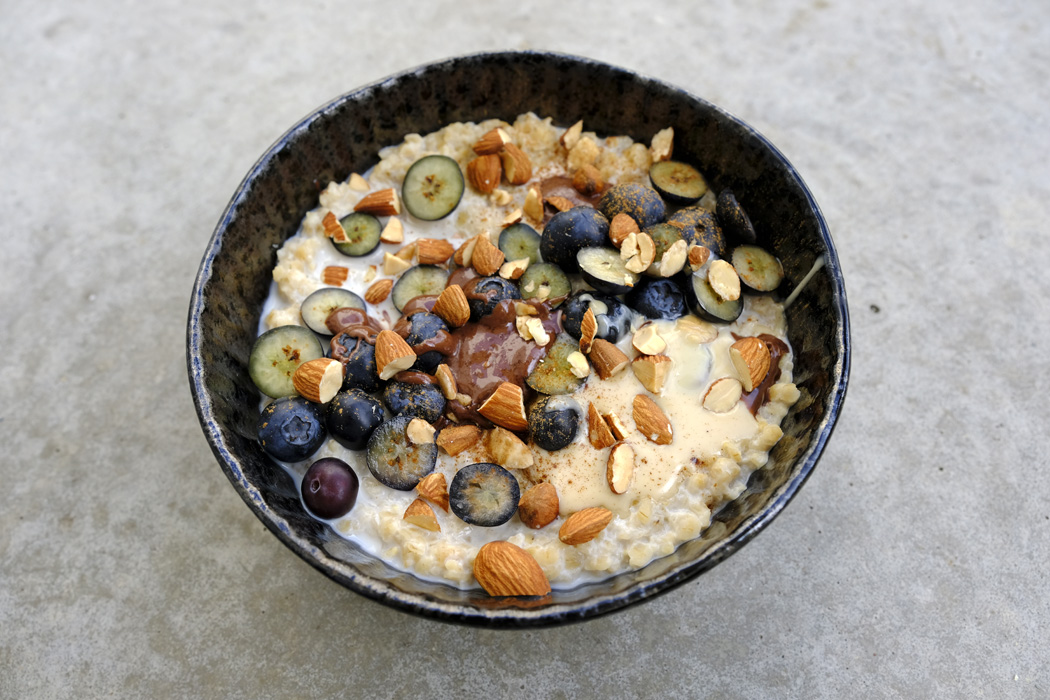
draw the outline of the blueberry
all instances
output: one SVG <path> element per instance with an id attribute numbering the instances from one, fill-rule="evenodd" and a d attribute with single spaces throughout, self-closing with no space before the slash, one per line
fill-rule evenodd
<path id="1" fill-rule="evenodd" d="M 520 291 L 515 283 L 498 276 L 475 278 L 467 283 L 466 293 L 470 310 L 470 320 L 476 322 L 493 311 L 501 301 L 521 298 Z"/>
<path id="2" fill-rule="evenodd" d="M 405 339 L 411 347 L 435 338 L 441 334 L 447 334 L 449 329 L 445 322 L 435 314 L 424 312 L 420 312 L 408 316 L 406 320 L 409 324 L 409 332 Z M 416 362 L 413 368 L 420 371 L 433 374 L 439 364 L 444 361 L 444 357 L 438 350 L 431 350 L 417 356 Z"/>
<path id="3" fill-rule="evenodd" d="M 323 407 L 300 396 L 294 396 L 277 399 L 263 408 L 257 424 L 258 438 L 264 450 L 275 459 L 287 462 L 297 462 L 305 459 L 319 448 L 326 438 L 323 416 Z"/>
<path id="4" fill-rule="evenodd" d="M 546 396 L 539 399 L 530 410 L 528 418 L 530 435 L 533 441 L 545 450 L 552 451 L 561 449 L 572 442 L 576 436 L 582 411 L 580 405 L 572 398 L 565 396 Z"/>
<path id="5" fill-rule="evenodd" d="M 614 297 L 586 291 L 574 294 L 565 304 L 562 310 L 561 322 L 564 330 L 574 338 L 578 340 L 581 334 L 580 325 L 588 307 L 593 311 L 597 325 L 596 337 L 615 343 L 630 332 L 631 322 L 631 313 L 629 308 Z"/>
<path id="6" fill-rule="evenodd" d="M 339 518 L 349 512 L 356 502 L 360 482 L 355 472 L 342 460 L 335 458 L 322 458 L 313 463 L 304 475 L 301 487 L 302 498 L 309 511 L 319 518 L 326 519 Z"/>
<path id="7" fill-rule="evenodd" d="M 407 491 L 416 487 L 420 480 L 435 469 L 438 446 L 434 443 L 412 443 L 407 436 L 407 427 L 413 416 L 398 416 L 384 422 L 374 430 L 367 444 L 366 463 L 371 474 L 384 485 L 397 490 Z"/>
<path id="8" fill-rule="evenodd" d="M 555 214 L 544 227 L 540 243 L 540 252 L 545 262 L 557 265 L 567 272 L 578 271 L 577 253 L 584 247 L 600 247 L 608 244 L 609 220 L 600 212 L 590 206 L 580 206 Z"/>
<path id="9" fill-rule="evenodd" d="M 396 415 L 415 416 L 432 423 L 440 419 L 445 409 L 445 399 L 439 387 L 433 384 L 421 384 L 393 381 L 387 386 L 382 395 L 383 402 L 392 413 Z"/>
<path id="10" fill-rule="evenodd" d="M 625 300 L 630 307 L 650 319 L 662 319 L 675 320 L 688 312 L 685 295 L 678 285 L 670 279 L 656 278 L 646 278 L 628 294 Z"/>
<path id="11" fill-rule="evenodd" d="M 382 383 L 379 378 L 375 357 L 375 347 L 364 340 L 346 333 L 339 333 L 332 338 L 330 345 L 330 357 L 343 363 L 344 367 L 343 390 L 356 389 L 371 393 L 378 392 L 382 387 Z"/>
<path id="12" fill-rule="evenodd" d="M 716 257 L 725 257 L 727 253 L 727 248 L 724 234 L 714 214 L 702 207 L 696 206 L 681 209 L 668 219 L 668 223 L 676 226 L 681 230 L 683 239 L 690 245 L 699 245 L 709 248 Z"/>
<path id="13" fill-rule="evenodd" d="M 372 432 L 383 421 L 384 415 L 382 404 L 378 400 L 359 389 L 352 389 L 339 392 L 326 406 L 325 423 L 329 434 L 342 445 L 352 450 L 360 450 L 364 448 Z"/>
<path id="14" fill-rule="evenodd" d="M 663 220 L 666 210 L 666 205 L 656 190 L 644 185 L 631 183 L 615 185 L 604 193 L 597 207 L 610 221 L 617 213 L 624 213 L 632 217 L 641 229 L 645 229 Z"/>
<path id="15" fill-rule="evenodd" d="M 456 474 L 449 487 L 450 509 L 460 518 L 470 524 L 488 527 L 498 526 L 508 521 L 516 513 L 520 497 L 520 490 L 517 480 L 509 471 L 494 463 L 475 463 L 460 469 Z"/>

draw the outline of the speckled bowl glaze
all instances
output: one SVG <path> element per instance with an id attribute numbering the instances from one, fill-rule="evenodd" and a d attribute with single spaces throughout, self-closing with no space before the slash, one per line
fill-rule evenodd
<path id="1" fill-rule="evenodd" d="M 840 267 L 827 226 L 806 185 L 781 153 L 752 128 L 706 101 L 659 81 L 591 60 L 547 53 L 515 52 L 464 56 L 413 69 L 341 96 L 296 124 L 259 159 L 233 196 L 208 245 L 193 289 L 188 326 L 188 372 L 201 425 L 222 469 L 253 512 L 286 545 L 321 572 L 352 590 L 390 606 L 439 620 L 495 627 L 524 627 L 561 624 L 598 616 L 649 599 L 705 572 L 747 543 L 785 507 L 812 471 L 832 431 L 845 394 L 850 362 L 848 313 Z M 772 451 L 770 465 L 754 474 L 745 493 L 718 512 L 705 534 L 643 568 L 569 590 L 557 590 L 543 599 L 494 599 L 479 590 L 462 590 L 399 571 L 367 554 L 306 513 L 292 480 L 264 454 L 254 437 L 260 397 L 248 375 L 247 365 L 279 245 L 295 232 L 304 214 L 316 205 L 319 191 L 328 183 L 374 166 L 379 148 L 400 142 L 406 133 L 427 133 L 452 122 L 514 117 L 528 110 L 566 127 L 579 119 L 601 135 L 624 134 L 647 143 L 658 129 L 674 126 L 676 156 L 698 164 L 716 192 L 725 187 L 746 195 L 749 214 L 785 266 L 787 291 L 796 287 L 821 257 L 824 263 L 787 311 L 791 341 L 795 354 L 794 378 L 802 396 L 783 421 L 784 436 Z"/>

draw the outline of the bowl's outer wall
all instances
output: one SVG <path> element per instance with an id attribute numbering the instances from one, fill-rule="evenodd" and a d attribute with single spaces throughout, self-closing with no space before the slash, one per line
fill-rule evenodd
<path id="1" fill-rule="evenodd" d="M 207 437 L 227 476 L 261 520 L 298 554 L 327 575 L 362 594 L 400 608 L 439 619 L 495 626 L 549 625 L 594 616 L 665 591 L 707 569 L 739 548 L 777 514 L 807 477 L 828 438 L 844 395 L 849 368 L 848 317 L 840 270 L 827 228 L 805 185 L 780 153 L 750 128 L 710 104 L 663 83 L 594 61 L 552 54 L 510 53 L 469 56 L 415 69 L 338 98 L 296 125 L 262 157 L 245 179 L 219 223 L 201 267 L 191 303 L 188 336 L 188 366 L 197 409 Z M 501 600 L 419 579 L 373 559 L 304 512 L 292 480 L 261 451 L 255 439 L 259 395 L 247 374 L 247 363 L 279 245 L 292 235 L 327 183 L 371 168 L 381 147 L 402 141 L 406 133 L 427 133 L 454 121 L 507 120 L 530 110 L 565 127 L 579 119 L 600 135 L 625 134 L 646 143 L 661 128 L 675 127 L 675 156 L 699 164 L 714 189 L 733 188 L 766 242 L 783 261 L 790 291 L 822 255 L 825 264 L 788 311 L 790 339 L 795 355 L 795 381 L 803 396 L 783 422 L 784 437 L 772 452 L 770 466 L 755 473 L 745 494 L 719 512 L 706 534 L 644 568 L 571 590 L 556 590 L 545 600 Z"/>

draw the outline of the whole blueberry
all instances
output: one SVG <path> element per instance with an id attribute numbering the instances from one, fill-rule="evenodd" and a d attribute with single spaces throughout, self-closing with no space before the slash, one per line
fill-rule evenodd
<path id="1" fill-rule="evenodd" d="M 594 314 L 597 326 L 595 337 L 616 343 L 630 331 L 631 313 L 628 307 L 613 296 L 587 291 L 574 293 L 562 308 L 561 324 L 564 330 L 574 338 L 579 339 L 581 334 L 581 325 L 583 317 L 590 308 Z"/>
<path id="2" fill-rule="evenodd" d="M 448 326 L 441 318 L 435 314 L 424 312 L 419 312 L 406 317 L 410 327 L 409 332 L 405 339 L 411 347 L 429 340 L 436 338 L 439 334 L 448 333 Z M 416 362 L 413 368 L 420 371 L 432 374 L 444 360 L 444 356 L 437 350 L 431 350 L 417 356 Z"/>
<path id="3" fill-rule="evenodd" d="M 304 503 L 315 516 L 325 519 L 339 518 L 349 512 L 356 502 L 359 488 L 359 480 L 355 472 L 342 460 L 335 458 L 323 458 L 314 462 L 305 473 L 301 487 L 301 492 Z"/>
<path id="4" fill-rule="evenodd" d="M 383 407 L 380 401 L 359 389 L 351 389 L 339 392 L 326 406 L 325 417 L 326 428 L 333 438 L 348 449 L 355 450 L 364 449 L 371 434 L 378 425 L 383 421 L 384 415 Z"/>
<path id="5" fill-rule="evenodd" d="M 613 186 L 604 193 L 598 204 L 598 208 L 610 221 L 617 214 L 622 213 L 630 215 L 642 230 L 664 219 L 666 209 L 666 205 L 654 188 L 648 186 L 634 183 L 627 183 Z"/>
<path id="6" fill-rule="evenodd" d="M 685 294 L 677 283 L 669 279 L 659 278 L 644 278 L 625 298 L 626 303 L 636 311 L 651 319 L 660 319 L 675 320 L 688 312 Z"/>
<path id="7" fill-rule="evenodd" d="M 530 410 L 528 417 L 530 436 L 537 445 L 549 451 L 559 450 L 571 443 L 576 436 L 582 411 L 578 403 L 572 398 L 565 396 L 546 396 L 537 401 Z"/>
<path id="8" fill-rule="evenodd" d="M 544 261 L 555 264 L 568 273 L 579 269 L 577 254 L 582 248 L 608 246 L 609 221 L 600 211 L 588 206 L 579 206 L 557 213 L 548 221 L 542 233 L 540 243 L 540 252 Z"/>
<path id="9" fill-rule="evenodd" d="M 415 416 L 432 423 L 440 419 L 445 407 L 445 399 L 438 386 L 431 384 L 421 384 L 393 381 L 387 386 L 382 395 L 383 402 L 394 415 L 408 415 Z"/>
<path id="10" fill-rule="evenodd" d="M 520 291 L 515 283 L 498 276 L 471 279 L 466 289 L 471 321 L 476 322 L 493 311 L 501 301 L 521 298 Z"/>
<path id="11" fill-rule="evenodd" d="M 373 345 L 362 339 L 346 333 L 340 333 L 332 338 L 330 345 L 330 357 L 344 363 L 344 372 L 342 389 L 347 390 L 356 388 L 371 393 L 378 392 L 382 387 L 382 382 L 379 378 L 375 355 L 375 349 Z"/>
<path id="12" fill-rule="evenodd" d="M 319 448 L 327 436 L 323 416 L 323 407 L 300 396 L 291 396 L 277 399 L 262 409 L 257 425 L 257 435 L 263 449 L 274 458 L 286 462 L 296 462 L 305 459 Z"/>

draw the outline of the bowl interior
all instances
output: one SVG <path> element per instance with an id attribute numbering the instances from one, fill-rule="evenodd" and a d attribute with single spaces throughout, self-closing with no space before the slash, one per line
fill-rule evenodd
<path id="1" fill-rule="evenodd" d="M 709 103 L 666 84 L 615 67 L 570 56 L 534 53 L 502 53 L 466 56 L 414 69 L 337 98 L 293 127 L 252 168 L 222 216 L 202 262 L 191 301 L 188 331 L 188 365 L 192 391 L 202 426 L 223 470 L 253 511 L 286 545 L 327 575 L 359 593 L 399 608 L 439 619 L 493 626 L 547 625 L 588 618 L 663 592 L 715 565 L 749 540 L 782 509 L 812 470 L 833 427 L 845 390 L 849 365 L 847 309 L 839 265 L 825 222 L 805 185 L 784 157 L 754 130 Z M 579 119 L 600 135 L 625 134 L 645 143 L 661 128 L 674 127 L 676 157 L 699 164 L 713 189 L 733 188 L 785 267 L 787 289 L 795 288 L 819 259 L 824 263 L 788 309 L 789 336 L 795 355 L 795 381 L 802 395 L 781 424 L 785 435 L 772 451 L 769 467 L 755 472 L 745 493 L 719 512 L 703 536 L 639 570 L 568 590 L 557 590 L 543 600 L 498 599 L 417 578 L 374 559 L 304 512 L 292 480 L 262 452 L 255 439 L 259 395 L 247 373 L 247 364 L 279 244 L 292 235 L 327 183 L 371 168 L 381 147 L 400 142 L 407 133 L 427 133 L 452 122 L 514 117 L 528 110 L 566 127 Z"/>

